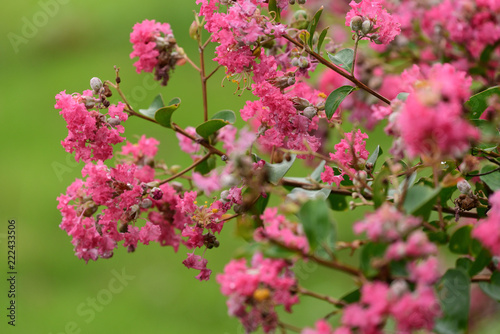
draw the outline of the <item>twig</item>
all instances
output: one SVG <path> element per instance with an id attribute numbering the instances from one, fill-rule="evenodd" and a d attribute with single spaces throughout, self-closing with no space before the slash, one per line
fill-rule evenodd
<path id="1" fill-rule="evenodd" d="M 212 153 L 209 152 L 201 158 L 197 160 L 191 165 L 185 169 L 170 177 L 160 182 L 160 184 L 163 184 L 173 180 L 181 176 L 189 171 L 193 169 L 200 164 L 205 161 L 210 157 Z"/>

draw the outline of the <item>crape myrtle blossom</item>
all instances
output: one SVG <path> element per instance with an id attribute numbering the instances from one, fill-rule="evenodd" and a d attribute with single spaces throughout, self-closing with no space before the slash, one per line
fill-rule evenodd
<path id="1" fill-rule="evenodd" d="M 360 37 L 369 39 L 374 42 L 380 44 L 389 44 L 401 31 L 400 25 L 397 19 L 389 14 L 382 6 L 381 1 L 362 0 L 359 4 L 354 1 L 350 1 L 351 11 L 347 12 L 345 25 L 350 26 L 353 31 L 361 33 Z"/>
<path id="2" fill-rule="evenodd" d="M 229 315 L 237 317 L 248 332 L 254 332 L 260 325 L 265 333 L 273 333 L 278 324 L 278 317 L 275 310 L 276 305 L 283 305 L 287 312 L 291 312 L 291 307 L 299 301 L 297 294 L 293 292 L 296 288 L 297 282 L 288 262 L 282 259 L 273 259 L 263 258 L 262 254 L 256 253 L 252 259 L 250 267 L 246 265 L 246 259 L 232 260 L 225 268 L 223 274 L 217 275 L 217 281 L 221 286 L 222 294 L 228 297 L 227 303 Z"/>
<path id="3" fill-rule="evenodd" d="M 330 158 L 334 163 L 339 164 L 339 168 L 343 169 L 339 175 L 334 175 L 333 167 L 325 166 L 325 171 L 321 173 L 321 180 L 326 183 L 330 184 L 334 183 L 339 186 L 347 170 L 352 174 L 356 173 L 356 169 L 360 166 L 364 166 L 365 163 L 369 156 L 369 152 L 365 149 L 366 145 L 365 139 L 369 136 L 359 130 L 356 132 L 346 133 L 344 138 L 339 143 L 335 145 L 335 153 L 330 153 Z"/>
<path id="4" fill-rule="evenodd" d="M 492 255 L 500 257 L 500 191 L 496 191 L 490 196 L 489 201 L 491 208 L 488 212 L 488 216 L 485 218 L 480 220 L 475 226 L 472 232 L 472 236 L 480 241 L 487 249 L 491 251 Z"/>
<path id="5" fill-rule="evenodd" d="M 479 131 L 463 118 L 463 104 L 470 95 L 469 89 L 472 81 L 464 72 L 458 71 L 449 64 L 436 64 L 429 68 L 420 68 L 416 65 L 402 73 L 403 87 L 409 95 L 404 103 L 395 103 L 393 107 L 398 109 L 397 114 L 391 114 L 389 128 L 392 135 L 401 137 L 402 142 L 398 144 L 406 148 L 409 156 L 414 157 L 422 155 L 438 158 L 459 156 L 470 147 L 470 141 L 479 139 Z"/>
<path id="6" fill-rule="evenodd" d="M 96 101 L 91 90 L 86 90 L 82 94 L 76 93 L 71 95 L 63 91 L 56 95 L 56 100 L 55 109 L 61 109 L 60 113 L 64 118 L 67 123 L 68 135 L 61 143 L 67 152 L 71 153 L 75 152 L 75 160 L 85 162 L 102 160 L 103 161 L 112 158 L 113 154 L 113 145 L 120 143 L 125 139 L 119 135 L 124 132 L 124 127 L 118 124 L 122 121 L 127 121 L 128 115 L 124 111 L 125 105 L 119 101 L 117 105 L 109 105 L 108 100 L 108 118 L 97 109 L 91 109 L 97 106 Z"/>

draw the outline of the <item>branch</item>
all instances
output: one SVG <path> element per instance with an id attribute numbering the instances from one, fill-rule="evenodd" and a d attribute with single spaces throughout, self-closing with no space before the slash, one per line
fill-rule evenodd
<path id="1" fill-rule="evenodd" d="M 170 177 L 165 180 L 162 181 L 158 184 L 164 184 L 177 178 L 178 177 L 182 176 L 184 174 L 193 169 L 200 164 L 205 161 L 210 157 L 212 153 L 209 152 L 204 156 L 201 158 L 197 160 L 191 165 L 185 169 Z"/>
<path id="2" fill-rule="evenodd" d="M 305 295 L 313 297 L 327 302 L 335 306 L 339 306 L 341 307 L 346 305 L 347 304 L 343 301 L 337 300 L 329 296 L 316 293 L 306 289 L 298 285 L 297 289 L 299 293 Z"/>
<path id="3" fill-rule="evenodd" d="M 322 57 L 322 56 L 306 47 L 303 44 L 291 37 L 287 34 L 283 34 L 282 37 L 286 39 L 300 48 L 305 50 L 309 54 L 319 61 L 321 63 L 339 74 L 352 82 L 362 89 L 389 105 L 391 104 L 390 100 L 383 96 L 366 85 L 347 72 L 336 66 Z"/>

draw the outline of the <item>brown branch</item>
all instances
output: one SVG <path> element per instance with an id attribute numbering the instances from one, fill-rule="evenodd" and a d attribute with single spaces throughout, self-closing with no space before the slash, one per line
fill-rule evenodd
<path id="1" fill-rule="evenodd" d="M 341 307 L 346 305 L 346 303 L 342 301 L 333 298 L 329 296 L 316 293 L 306 289 L 298 285 L 297 289 L 299 293 L 305 295 L 319 299 L 327 302 L 335 306 L 339 306 Z"/>
<path id="2" fill-rule="evenodd" d="M 181 176 L 189 171 L 193 169 L 200 164 L 205 161 L 210 157 L 212 153 L 209 152 L 201 158 L 195 161 L 195 162 L 185 169 L 170 177 L 165 180 L 161 181 L 160 184 L 164 184 L 173 180 Z"/>

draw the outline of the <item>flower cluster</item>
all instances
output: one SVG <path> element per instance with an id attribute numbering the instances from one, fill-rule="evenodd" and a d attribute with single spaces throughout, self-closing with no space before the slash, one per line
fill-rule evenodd
<path id="1" fill-rule="evenodd" d="M 113 145 L 123 142 L 124 138 L 119 135 L 125 131 L 123 127 L 120 123 L 127 120 L 128 116 L 124 111 L 125 105 L 120 102 L 116 105 L 110 105 L 100 91 L 99 98 L 94 98 L 92 90 L 86 90 L 81 94 L 75 93 L 71 95 L 63 91 L 56 95 L 56 100 L 55 109 L 61 109 L 60 113 L 64 118 L 67 123 L 68 135 L 61 143 L 68 153 L 75 153 L 75 160 L 87 162 L 110 159 L 113 155 Z M 103 114 L 98 109 L 108 107 L 108 118 Z"/>
<path id="2" fill-rule="evenodd" d="M 297 295 L 292 292 L 297 283 L 289 264 L 285 260 L 264 258 L 260 253 L 256 253 L 252 259 L 251 266 L 247 267 L 245 259 L 233 260 L 225 267 L 223 274 L 217 275 L 217 281 L 221 286 L 222 294 L 229 297 L 227 303 L 229 315 L 239 318 L 247 332 L 253 332 L 261 325 L 265 333 L 272 333 L 278 325 L 278 319 L 275 309 L 276 305 L 283 305 L 286 311 L 291 312 L 291 307 L 299 301 Z"/>
<path id="3" fill-rule="evenodd" d="M 500 191 L 496 191 L 495 193 L 490 196 L 489 201 L 491 204 L 491 208 L 488 213 L 488 217 L 484 219 L 480 220 L 473 230 L 472 235 L 476 238 L 491 251 L 493 255 L 500 256 Z"/>

